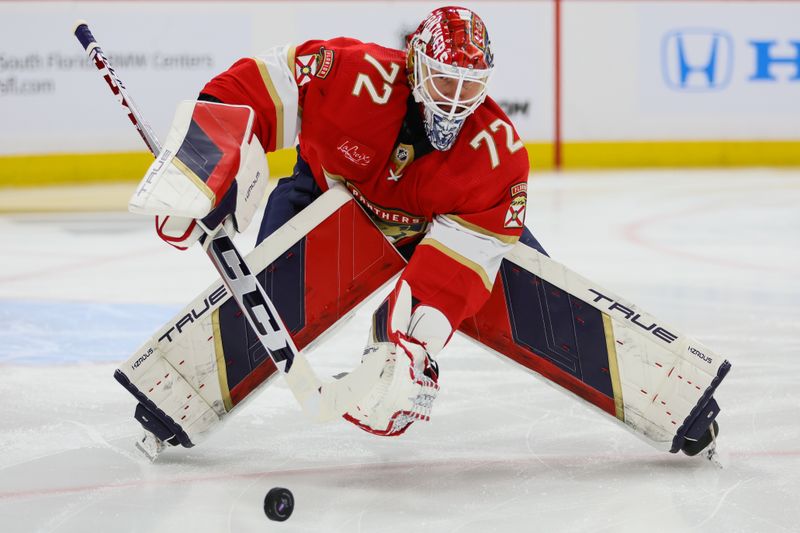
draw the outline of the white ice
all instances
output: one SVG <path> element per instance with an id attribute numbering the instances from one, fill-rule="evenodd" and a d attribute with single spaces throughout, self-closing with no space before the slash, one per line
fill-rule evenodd
<path id="1" fill-rule="evenodd" d="M 719 471 L 701 459 L 658 452 L 575 400 L 460 338 L 455 338 L 440 358 L 442 391 L 430 423 L 416 423 L 404 437 L 387 439 L 370 436 L 343 421 L 319 426 L 305 420 L 283 383 L 276 380 L 211 439 L 192 449 L 172 448 L 152 465 L 134 452 L 133 442 L 140 429 L 132 417 L 135 400 L 112 379 L 113 370 L 140 342 L 212 280 L 213 269 L 200 250 L 178 253 L 156 240 L 151 221 L 124 213 L 0 215 L 0 530 L 4 532 L 253 532 L 257 531 L 438 532 L 536 531 L 541 532 L 800 532 L 800 171 L 758 170 L 604 172 L 535 175 L 531 180 L 527 223 L 553 257 L 725 355 L 734 367 L 716 395 L 722 408 L 720 446 L 728 457 L 728 468 Z M 356 365 L 371 310 L 365 309 L 310 359 L 331 375 Z M 270 522 L 261 510 L 265 493 L 274 486 L 291 488 L 297 501 L 293 516 L 285 523 Z M 253 230 L 239 239 L 245 249 L 253 245 Z"/>

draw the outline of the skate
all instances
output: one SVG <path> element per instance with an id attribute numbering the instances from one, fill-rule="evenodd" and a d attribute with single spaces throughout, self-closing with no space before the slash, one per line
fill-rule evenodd
<path id="1" fill-rule="evenodd" d="M 696 440 L 686 438 L 681 449 L 686 456 L 695 456 L 700 455 L 708 460 L 718 468 L 724 468 L 717 447 L 716 438 L 719 432 L 719 425 L 715 419 L 701 437 Z"/>
<path id="2" fill-rule="evenodd" d="M 174 446 L 179 444 L 178 440 L 170 430 L 151 412 L 141 403 L 137 405 L 134 416 L 137 421 L 142 425 L 143 432 L 142 436 L 135 443 L 136 448 L 152 462 L 154 462 L 162 451 L 169 446 Z"/>
<path id="3" fill-rule="evenodd" d="M 160 453 L 167 447 L 162 440 L 157 437 L 151 432 L 144 430 L 143 435 L 135 444 L 136 448 L 146 457 L 152 462 L 155 462 Z"/>

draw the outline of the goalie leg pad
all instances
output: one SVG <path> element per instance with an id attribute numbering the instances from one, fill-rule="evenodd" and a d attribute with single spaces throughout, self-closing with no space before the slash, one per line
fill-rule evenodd
<path id="1" fill-rule="evenodd" d="M 135 372 L 135 377 L 131 378 L 119 369 L 115 371 L 114 377 L 121 384 L 145 407 L 146 411 L 136 411 L 137 418 L 146 430 L 157 436 L 171 434 L 178 443 L 185 447 L 192 447 L 206 437 L 220 422 L 223 409 L 219 401 L 213 401 L 214 393 L 206 397 L 199 392 L 194 383 L 178 372 L 172 364 L 161 353 L 156 346 L 153 351 Z M 207 376 L 216 376 L 216 368 L 208 368 L 204 371 Z M 148 417 L 147 412 L 154 415 L 155 419 Z M 145 414 L 146 421 L 141 418 L 140 414 Z M 212 387 L 206 387 L 202 390 L 207 390 Z"/>
<path id="2" fill-rule="evenodd" d="M 150 432 L 161 441 L 168 442 L 172 445 L 178 445 L 180 442 L 175 435 L 175 431 L 171 429 L 163 422 L 143 404 L 139 403 L 136 407 L 134 417 L 142 425 L 143 429 Z"/>
<path id="3" fill-rule="evenodd" d="M 685 439 L 697 441 L 704 434 L 715 419 L 720 410 L 715 398 L 710 398 L 706 405 L 696 413 L 683 434 Z"/>
<path id="4" fill-rule="evenodd" d="M 144 342 L 118 370 L 117 380 L 171 429 L 171 424 L 146 402 L 151 402 L 183 430 L 183 441 L 187 446 L 199 444 L 260 390 L 278 375 L 261 344 L 253 341 L 254 335 L 225 286 L 217 279 Z M 304 349 L 348 315 L 369 295 L 385 284 L 400 271 L 404 263 L 357 203 L 343 188 L 334 187 L 258 247 L 246 259 L 261 280 L 299 348 Z M 375 383 L 382 364 L 370 375 L 369 385 Z M 359 390 L 358 399 L 369 390 L 368 386 Z"/>
<path id="5" fill-rule="evenodd" d="M 460 329 L 479 342 L 592 404 L 658 449 L 675 453 L 681 450 L 688 437 L 696 438 L 708 429 L 719 410 L 712 397 L 730 368 L 730 363 L 693 339 L 677 333 L 675 329 L 527 246 L 519 243 L 503 260 L 498 281 L 489 300 L 477 314 L 461 324 Z"/>
<path id="6" fill-rule="evenodd" d="M 159 437 L 162 440 L 178 441 L 176 442 L 187 448 L 194 446 L 191 440 L 182 427 L 178 424 L 132 383 L 125 374 L 118 370 L 114 374 L 115 379 L 124 387 L 135 396 L 144 410 L 140 410 L 138 406 L 135 412 L 135 417 L 143 426 L 145 430 L 149 431 L 158 437 L 160 434 L 169 437 L 166 439 Z M 142 414 L 147 418 L 147 414 L 152 416 L 147 421 L 143 421 Z M 154 429 L 159 432 L 155 433 Z"/>

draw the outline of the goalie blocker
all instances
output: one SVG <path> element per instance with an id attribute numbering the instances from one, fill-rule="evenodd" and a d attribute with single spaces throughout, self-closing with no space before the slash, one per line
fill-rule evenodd
<path id="1" fill-rule="evenodd" d="M 212 102 L 183 101 L 178 106 L 166 140 L 157 158 L 148 170 L 129 202 L 130 211 L 137 214 L 156 215 L 156 227 L 159 237 L 170 245 L 183 250 L 198 241 L 205 233 L 200 225 L 212 231 L 225 222 L 238 232 L 244 231 L 250 223 L 266 191 L 269 176 L 265 153 L 258 140 L 253 134 L 254 112 L 249 106 L 229 105 Z"/>
<path id="2" fill-rule="evenodd" d="M 708 443 L 719 409 L 713 396 L 731 364 L 704 346 L 526 245 L 519 243 L 503 261 L 489 301 L 476 315 L 465 320 L 458 329 L 482 345 L 561 389 L 584 400 L 658 449 L 695 454 Z M 140 348 L 116 374 L 117 379 L 130 390 L 167 429 L 163 436 L 190 447 L 212 433 L 223 419 L 274 376 L 275 370 L 227 293 L 216 282 Z M 247 257 L 301 350 L 327 331 L 375 290 L 401 271 L 405 263 L 347 192 L 334 187 L 262 243 Z"/>

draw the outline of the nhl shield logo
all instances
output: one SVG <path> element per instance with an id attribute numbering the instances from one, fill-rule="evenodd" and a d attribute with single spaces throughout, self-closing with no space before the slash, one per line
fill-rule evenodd
<path id="1" fill-rule="evenodd" d="M 401 143 L 399 143 L 395 149 L 392 156 L 389 167 L 389 175 L 386 180 L 397 182 L 402 176 L 402 172 L 405 167 L 413 161 L 414 157 L 414 151 L 413 146 Z"/>
<path id="2" fill-rule="evenodd" d="M 406 163 L 409 157 L 409 150 L 402 145 L 398 146 L 395 154 L 395 158 L 398 163 Z"/>

